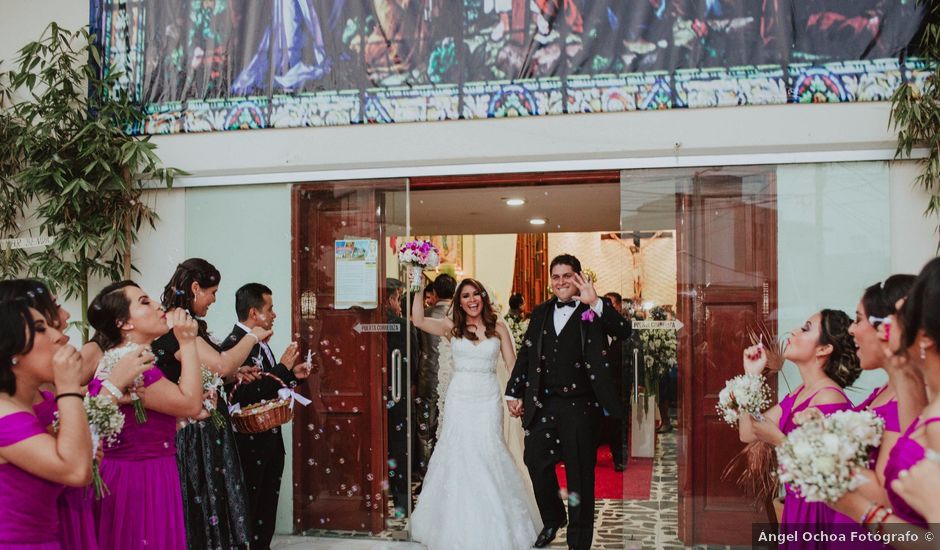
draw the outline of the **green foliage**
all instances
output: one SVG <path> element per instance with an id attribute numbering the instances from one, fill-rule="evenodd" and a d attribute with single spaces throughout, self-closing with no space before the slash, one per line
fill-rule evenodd
<path id="1" fill-rule="evenodd" d="M 22 134 L 22 126 L 11 112 L 3 109 L 10 101 L 5 91 L 9 88 L 9 74 L 0 74 L 0 239 L 17 238 L 20 234 L 25 218 L 24 208 L 29 201 L 29 194 L 24 187 L 16 183 L 15 177 L 23 165 L 23 156 L 18 148 L 3 145 L 15 142 L 16 137 Z M 27 270 L 27 255 L 25 250 L 19 249 L 0 250 L 0 278 L 11 278 Z"/>
<path id="2" fill-rule="evenodd" d="M 116 280 L 131 276 L 130 250 L 143 223 L 154 224 L 158 217 L 141 199 L 141 180 L 171 185 L 179 170 L 162 168 L 149 137 L 135 138 L 127 132 L 142 120 L 142 111 L 122 92 L 120 71 L 99 71 L 101 55 L 87 29 L 71 32 L 51 23 L 38 41 L 29 43 L 20 50 L 17 66 L 0 81 L 0 97 L 17 98 L 0 114 L 0 197 L 11 197 L 11 204 L 0 207 L 0 231 L 8 231 L 10 221 L 28 210 L 34 215 L 40 234 L 54 238 L 54 243 L 28 256 L 28 272 L 51 281 L 65 297 L 81 297 L 84 332 L 90 278 Z M 22 271 L 22 264 L 15 257 L 2 267 L 6 270 Z"/>
<path id="3" fill-rule="evenodd" d="M 924 80 L 916 79 L 905 82 L 897 89 L 892 98 L 893 104 L 890 123 L 898 132 L 897 158 L 909 157 L 914 148 L 922 147 L 927 150 L 927 157 L 921 160 L 922 170 L 914 184 L 931 194 L 924 216 L 935 216 L 940 213 L 940 88 L 937 84 L 940 79 L 940 3 L 921 0 L 926 6 L 926 23 L 918 45 L 919 55 L 927 60 L 929 72 Z"/>

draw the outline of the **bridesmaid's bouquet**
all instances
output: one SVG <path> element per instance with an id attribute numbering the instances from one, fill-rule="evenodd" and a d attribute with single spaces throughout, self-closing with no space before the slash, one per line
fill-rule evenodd
<path id="1" fill-rule="evenodd" d="M 214 393 L 217 398 L 221 395 L 223 384 L 222 378 L 217 374 L 206 368 L 201 368 L 203 388 L 204 392 Z M 224 418 L 220 412 L 216 403 L 211 399 L 204 399 L 204 406 L 210 414 L 210 419 L 217 429 L 221 430 L 224 426 Z"/>
<path id="2" fill-rule="evenodd" d="M 119 407 L 110 397 L 85 395 L 84 406 L 87 415 L 93 443 L 93 484 L 96 498 L 99 499 L 110 493 L 100 474 L 99 461 L 97 457 L 98 449 L 102 442 L 113 443 L 124 427 L 125 417 L 120 411 Z"/>
<path id="3" fill-rule="evenodd" d="M 95 377 L 101 380 L 107 380 L 111 372 L 123 356 L 137 349 L 137 345 L 133 344 L 129 344 L 111 349 L 105 352 L 97 368 Z M 138 424 L 147 422 L 147 415 L 145 407 L 142 401 L 136 392 L 132 389 L 130 393 L 133 407 L 135 412 L 135 418 Z M 139 375 L 134 382 L 135 386 L 143 384 L 143 376 Z"/>
<path id="4" fill-rule="evenodd" d="M 718 401 L 716 407 L 718 412 L 727 423 L 733 427 L 737 424 L 741 414 L 750 414 L 758 417 L 771 405 L 771 393 L 764 376 L 749 374 L 742 374 L 734 377 L 726 382 L 725 387 L 719 392 Z"/>
<path id="5" fill-rule="evenodd" d="M 409 287 L 411 291 L 415 291 L 420 290 L 422 282 L 421 277 L 423 270 L 436 268 L 440 263 L 440 255 L 439 251 L 430 241 L 424 240 L 414 240 L 402 244 L 398 250 L 398 258 L 400 263 L 409 267 Z"/>
<path id="6" fill-rule="evenodd" d="M 879 445 L 884 426 L 883 420 L 871 411 L 841 411 L 825 416 L 816 409 L 810 409 L 800 416 L 801 424 L 788 434 L 785 442 L 777 449 L 780 478 L 780 482 L 789 483 L 807 502 L 834 502 L 848 492 L 856 489 L 867 480 L 857 473 L 868 466 L 869 448 Z"/>

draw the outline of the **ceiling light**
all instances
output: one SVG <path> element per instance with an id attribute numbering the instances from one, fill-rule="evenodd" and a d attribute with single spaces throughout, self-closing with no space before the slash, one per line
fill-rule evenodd
<path id="1" fill-rule="evenodd" d="M 545 224 L 547 220 L 543 218 L 533 218 L 529 220 L 529 223 L 533 225 L 543 225 Z"/>
<path id="2" fill-rule="evenodd" d="M 506 205 L 511 206 L 519 206 L 524 205 L 526 201 L 524 199 L 518 198 L 512 198 L 508 199 L 505 199 L 505 201 Z"/>

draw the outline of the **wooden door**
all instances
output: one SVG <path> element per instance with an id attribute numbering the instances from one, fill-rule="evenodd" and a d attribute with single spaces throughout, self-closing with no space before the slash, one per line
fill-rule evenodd
<path id="1" fill-rule="evenodd" d="M 307 381 L 305 393 L 314 400 L 310 406 L 296 408 L 293 433 L 294 513 L 296 533 L 311 530 L 349 530 L 376 533 L 384 530 L 387 505 L 387 477 L 386 394 L 387 378 L 385 333 L 356 331 L 357 324 L 386 323 L 384 304 L 386 237 L 403 232 L 389 217 L 387 206 L 393 196 L 404 197 L 405 180 L 381 180 L 295 186 L 292 193 L 293 237 L 293 333 L 300 344 L 303 358 L 309 349 L 316 369 Z M 335 308 L 334 251 L 335 239 L 376 239 L 378 246 L 376 283 L 378 298 L 376 307 Z"/>
<path id="2" fill-rule="evenodd" d="M 762 506 L 755 506 L 744 498 L 732 479 L 721 479 L 725 467 L 742 448 L 737 431 L 723 422 L 716 411 L 717 397 L 726 380 L 742 372 L 742 351 L 749 343 L 747 331 L 762 322 L 776 334 L 776 231 L 775 186 L 772 172 L 754 176 L 711 176 L 694 178 L 690 192 L 678 195 L 678 255 L 680 318 L 687 328 L 680 332 L 680 367 L 682 436 L 679 441 L 679 484 L 680 538 L 687 544 L 749 544 L 751 535 L 750 523 L 768 521 Z"/>

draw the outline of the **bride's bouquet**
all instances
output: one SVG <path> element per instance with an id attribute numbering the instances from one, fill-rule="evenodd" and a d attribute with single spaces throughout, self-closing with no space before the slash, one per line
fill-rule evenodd
<path id="1" fill-rule="evenodd" d="M 420 290 L 422 282 L 422 273 L 424 269 L 432 269 L 437 267 L 440 263 L 440 255 L 439 251 L 430 241 L 424 240 L 415 240 L 404 243 L 399 247 L 398 254 L 398 258 L 400 263 L 409 267 L 409 287 L 411 291 L 415 291 Z"/>
<path id="2" fill-rule="evenodd" d="M 857 473 L 868 466 L 869 449 L 880 443 L 884 425 L 883 420 L 870 411 L 840 411 L 826 417 L 816 409 L 809 409 L 800 417 L 801 424 L 787 435 L 786 441 L 777 449 L 780 478 L 781 482 L 788 483 L 809 502 L 834 502 L 848 492 L 857 488 L 867 480 Z"/>
<path id="3" fill-rule="evenodd" d="M 716 407 L 718 412 L 729 425 L 736 426 L 741 414 L 750 414 L 758 416 L 771 405 L 771 393 L 763 376 L 751 374 L 741 374 L 727 381 L 725 387 L 719 392 L 718 401 Z"/>
<path id="4" fill-rule="evenodd" d="M 217 399 L 221 395 L 223 384 L 222 378 L 217 374 L 206 368 L 201 368 L 203 387 L 203 391 L 215 395 Z M 210 419 L 217 429 L 221 430 L 224 426 L 224 419 L 218 408 L 217 404 L 211 398 L 204 400 L 203 405 L 210 414 Z"/>
<path id="5" fill-rule="evenodd" d="M 101 380 L 107 380 L 113 369 L 117 364 L 126 354 L 137 350 L 138 346 L 134 344 L 129 344 L 111 349 L 105 352 L 96 370 L 95 377 Z M 138 424 L 147 422 L 147 413 L 144 405 L 137 393 L 132 390 L 130 394 L 135 413 L 135 418 Z M 143 375 L 139 375 L 134 382 L 135 386 L 143 384 Z"/>
<path id="6" fill-rule="evenodd" d="M 110 397 L 85 395 L 84 400 L 84 406 L 88 421 L 91 434 L 93 462 L 92 471 L 92 482 L 97 500 L 111 493 L 100 475 L 100 465 L 97 456 L 99 448 L 102 443 L 113 443 L 124 427 L 125 417 L 120 411 L 119 407 Z M 56 410 L 56 418 L 53 425 L 55 432 L 59 429 L 58 412 Z"/>

